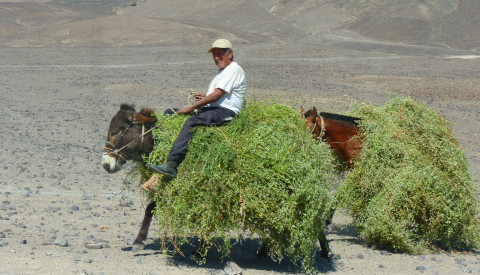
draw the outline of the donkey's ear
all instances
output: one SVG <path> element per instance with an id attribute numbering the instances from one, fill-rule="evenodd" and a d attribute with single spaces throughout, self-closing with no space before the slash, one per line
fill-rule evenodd
<path id="1" fill-rule="evenodd" d="M 316 107 L 313 106 L 312 109 L 310 116 L 311 117 L 312 117 L 316 118 L 318 115 Z"/>
<path id="2" fill-rule="evenodd" d="M 154 110 L 150 108 L 142 108 L 138 114 L 137 112 L 134 122 L 135 123 L 139 124 L 140 123 L 144 123 L 155 122 L 156 120 L 156 118 L 154 114 Z"/>
<path id="3" fill-rule="evenodd" d="M 156 118 L 154 116 L 150 117 L 143 115 L 145 114 L 137 113 L 135 118 L 134 123 L 138 124 L 142 123 L 155 122 L 156 120 Z"/>
<path id="4" fill-rule="evenodd" d="M 138 112 L 142 115 L 146 117 L 155 117 L 154 114 L 154 110 L 151 108 L 140 108 L 142 109 Z"/>
<path id="5" fill-rule="evenodd" d="M 127 122 L 128 124 L 129 122 L 129 124 L 134 122 L 136 114 L 136 112 L 131 110 L 129 110 L 125 112 L 125 118 Z"/>
<path id="6" fill-rule="evenodd" d="M 135 106 L 132 104 L 122 103 L 120 106 L 120 110 L 118 114 L 122 115 L 121 116 L 121 120 L 125 121 L 124 122 L 129 124 L 132 123 L 135 117 L 136 112 L 135 110 Z"/>
<path id="7" fill-rule="evenodd" d="M 303 106 L 304 105 L 301 105 L 301 109 L 300 112 L 303 117 L 305 114 L 305 110 Z"/>

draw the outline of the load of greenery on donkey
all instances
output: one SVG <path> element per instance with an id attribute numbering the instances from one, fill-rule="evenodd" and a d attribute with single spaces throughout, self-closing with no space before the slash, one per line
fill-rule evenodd
<path id="1" fill-rule="evenodd" d="M 306 270 L 314 268 L 319 238 L 324 238 L 327 234 L 325 225 L 333 208 L 344 208 L 350 213 L 359 237 L 366 245 L 395 252 L 419 253 L 447 251 L 472 251 L 480 248 L 480 222 L 478 197 L 469 172 L 465 153 L 454 136 L 451 123 L 425 104 L 409 99 L 395 98 L 383 106 L 353 103 L 345 114 L 362 118 L 359 123 L 362 152 L 342 181 L 338 174 L 344 166 L 325 142 L 313 139 L 302 115 L 291 107 L 266 101 L 249 101 L 242 113 L 228 125 L 220 127 L 199 127 L 190 143 L 187 157 L 178 170 L 178 177 L 172 180 L 160 177 L 154 191 L 148 193 L 149 198 L 155 200 L 157 206 L 154 212 L 163 241 L 175 242 L 177 248 L 189 242 L 191 236 L 196 236 L 203 241 L 204 259 L 209 249 L 215 248 L 225 257 L 229 256 L 233 240 L 240 242 L 247 237 L 256 236 L 262 244 L 268 245 L 270 256 L 279 262 L 285 257 Z M 177 116 L 168 120 L 168 115 L 156 114 L 160 125 L 154 132 L 155 149 L 146 159 L 146 165 L 163 163 L 187 116 Z M 142 168 L 143 180 L 150 178 L 152 172 Z"/>

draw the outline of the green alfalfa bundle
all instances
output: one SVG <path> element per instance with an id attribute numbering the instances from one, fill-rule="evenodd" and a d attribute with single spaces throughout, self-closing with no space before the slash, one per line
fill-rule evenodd
<path id="1" fill-rule="evenodd" d="M 354 168 L 347 176 L 340 189 L 339 200 L 354 216 L 361 238 L 373 246 L 398 252 L 420 253 L 430 249 L 455 250 L 470 250 L 479 248 L 479 208 L 464 152 L 452 134 L 450 123 L 426 105 L 409 99 L 396 98 L 381 107 L 353 104 L 350 113 L 363 119 L 361 123 L 363 150 L 360 158 L 355 164 Z"/>
<path id="2" fill-rule="evenodd" d="M 323 230 L 332 201 L 330 186 L 335 176 L 335 158 L 327 145 L 312 138 L 299 111 L 280 104 L 254 101 L 248 103 L 245 109 L 231 124 L 220 127 L 202 127 L 198 128 L 191 142 L 186 159 L 179 167 L 178 178 L 172 180 L 160 179 L 154 195 L 157 206 L 155 215 L 164 234 L 175 237 L 178 244 L 186 243 L 189 236 L 195 235 L 204 241 L 207 248 L 214 246 L 220 249 L 224 256 L 228 256 L 231 246 L 230 239 L 240 240 L 246 236 L 257 236 L 267 243 L 273 257 L 279 260 L 286 256 L 307 269 L 313 267 L 318 237 L 325 235 Z M 155 149 L 148 160 L 149 164 L 159 164 L 163 163 L 187 116 L 178 116 L 167 121 L 168 116 L 158 115 L 159 121 L 165 121 L 163 125 L 154 131 Z"/>

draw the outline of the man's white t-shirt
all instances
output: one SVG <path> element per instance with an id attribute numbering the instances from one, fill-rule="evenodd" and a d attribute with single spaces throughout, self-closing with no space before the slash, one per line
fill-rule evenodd
<path id="1" fill-rule="evenodd" d="M 208 89 L 207 96 L 213 92 L 213 91 L 218 88 L 223 90 L 227 92 L 220 99 L 215 102 L 209 104 L 208 107 L 221 107 L 229 109 L 233 111 L 237 114 L 243 109 L 245 103 L 246 89 L 247 88 L 245 74 L 243 70 L 236 62 L 232 62 L 232 63 L 222 70 L 219 70 L 214 78 L 211 82 Z"/>

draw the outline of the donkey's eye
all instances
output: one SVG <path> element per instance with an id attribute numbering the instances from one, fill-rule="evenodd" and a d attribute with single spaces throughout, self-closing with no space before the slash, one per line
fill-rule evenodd
<path id="1" fill-rule="evenodd" d="M 118 135 L 121 131 L 121 129 L 117 129 L 111 132 L 111 136 L 113 136 Z"/>

